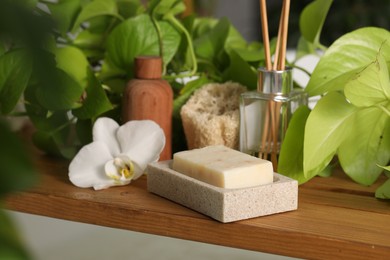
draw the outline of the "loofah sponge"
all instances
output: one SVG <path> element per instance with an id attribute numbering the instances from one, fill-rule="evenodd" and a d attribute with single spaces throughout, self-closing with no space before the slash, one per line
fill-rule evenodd
<path id="1" fill-rule="evenodd" d="M 204 86 L 196 91 L 181 109 L 181 116 L 188 147 L 188 149 L 200 148 L 211 145 L 224 145 L 233 149 L 238 149 L 239 121 L 239 100 L 240 94 L 246 91 L 247 88 L 237 83 L 228 82 L 223 84 L 211 83 Z"/>

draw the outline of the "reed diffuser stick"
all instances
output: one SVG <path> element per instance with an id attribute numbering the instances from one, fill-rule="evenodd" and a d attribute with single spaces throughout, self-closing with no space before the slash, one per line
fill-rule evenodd
<path id="1" fill-rule="evenodd" d="M 266 0 L 260 0 L 260 11 L 262 30 L 262 34 L 264 47 L 265 57 L 265 61 L 267 70 L 271 70 L 272 68 L 271 58 L 270 51 L 269 35 L 268 28 L 267 8 L 266 4 Z"/>
<path id="2" fill-rule="evenodd" d="M 285 70 L 285 64 L 287 43 L 288 25 L 290 6 L 290 0 L 283 0 L 283 4 L 279 24 L 276 49 L 274 57 L 274 63 L 272 64 L 270 52 L 270 48 L 268 30 L 266 0 L 260 0 L 260 9 L 263 41 L 264 41 L 265 62 L 267 71 Z M 269 155 L 276 171 L 277 168 L 278 138 L 280 121 L 281 103 L 270 100 L 267 106 L 264 121 L 259 157 L 266 159 L 268 159 Z"/>
<path id="3" fill-rule="evenodd" d="M 278 70 L 284 70 L 285 68 L 286 51 L 287 47 L 288 28 L 290 5 L 290 0 L 285 0 L 283 1 L 282 14 L 283 21 L 282 30 L 281 49 L 280 58 L 280 62 L 278 65 Z"/>

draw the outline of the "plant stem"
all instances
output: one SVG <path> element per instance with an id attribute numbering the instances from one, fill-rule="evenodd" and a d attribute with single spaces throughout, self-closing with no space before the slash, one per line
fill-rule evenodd
<path id="1" fill-rule="evenodd" d="M 150 17 L 151 17 L 151 20 L 156 30 L 157 35 L 159 44 L 159 53 L 163 63 L 163 70 L 162 74 L 165 75 L 166 71 L 166 65 L 163 58 L 163 41 L 162 36 L 161 29 L 159 25 L 157 20 L 155 18 L 153 13 Z"/>
<path id="2" fill-rule="evenodd" d="M 197 61 L 194 50 L 191 37 L 185 27 L 176 19 L 172 13 L 170 13 L 167 15 L 163 17 L 170 22 L 180 31 L 184 34 L 187 40 L 189 51 L 190 49 L 190 55 L 193 65 L 193 67 L 189 75 L 190 76 L 192 76 L 196 74 L 197 70 Z"/>

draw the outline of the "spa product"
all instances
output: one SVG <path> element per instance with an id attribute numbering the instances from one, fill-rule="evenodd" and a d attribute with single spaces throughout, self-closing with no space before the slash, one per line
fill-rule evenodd
<path id="1" fill-rule="evenodd" d="M 173 92 L 171 87 L 167 81 L 161 79 L 162 71 L 162 61 L 160 57 L 156 56 L 140 56 L 135 58 L 135 79 L 130 80 L 124 92 L 123 98 L 122 119 L 124 123 L 130 120 L 143 120 L 148 119 L 153 121 L 160 125 L 164 132 L 166 139 L 166 144 L 160 156 L 160 160 L 167 160 L 172 158 L 172 121 L 173 99 Z"/>
<path id="2" fill-rule="evenodd" d="M 180 152 L 174 154 L 172 168 L 176 171 L 188 176 L 215 186 L 228 189 L 243 188 L 268 184 L 273 182 L 273 170 L 271 162 L 251 156 L 224 146 L 216 145 L 218 146 L 210 146 L 203 148 Z"/>

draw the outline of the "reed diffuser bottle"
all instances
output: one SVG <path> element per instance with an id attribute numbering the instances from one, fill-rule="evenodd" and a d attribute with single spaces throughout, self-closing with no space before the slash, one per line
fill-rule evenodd
<path id="1" fill-rule="evenodd" d="M 274 57 L 274 62 L 272 65 L 268 32 L 267 11 L 266 0 L 260 0 L 260 13 L 264 45 L 265 67 L 258 68 L 258 82 L 257 91 L 242 93 L 240 103 L 240 151 L 271 161 L 276 172 L 277 168 L 278 155 L 286 132 L 289 121 L 293 113 L 299 106 L 307 104 L 307 95 L 302 91 L 294 91 L 293 87 L 292 68 L 285 66 L 286 58 L 286 54 L 288 23 L 290 4 L 290 0 L 283 0 L 283 3 L 279 25 L 279 29 Z"/>
<path id="2" fill-rule="evenodd" d="M 129 81 L 125 89 L 123 97 L 122 118 L 123 122 L 126 122 L 130 120 L 143 120 L 147 119 L 155 121 L 163 129 L 166 139 L 166 144 L 160 156 L 160 160 L 169 160 L 172 156 L 172 121 L 173 99 L 173 92 L 171 87 L 168 82 L 162 79 L 162 59 L 158 56 L 140 56 L 135 58 L 135 78 Z"/>

